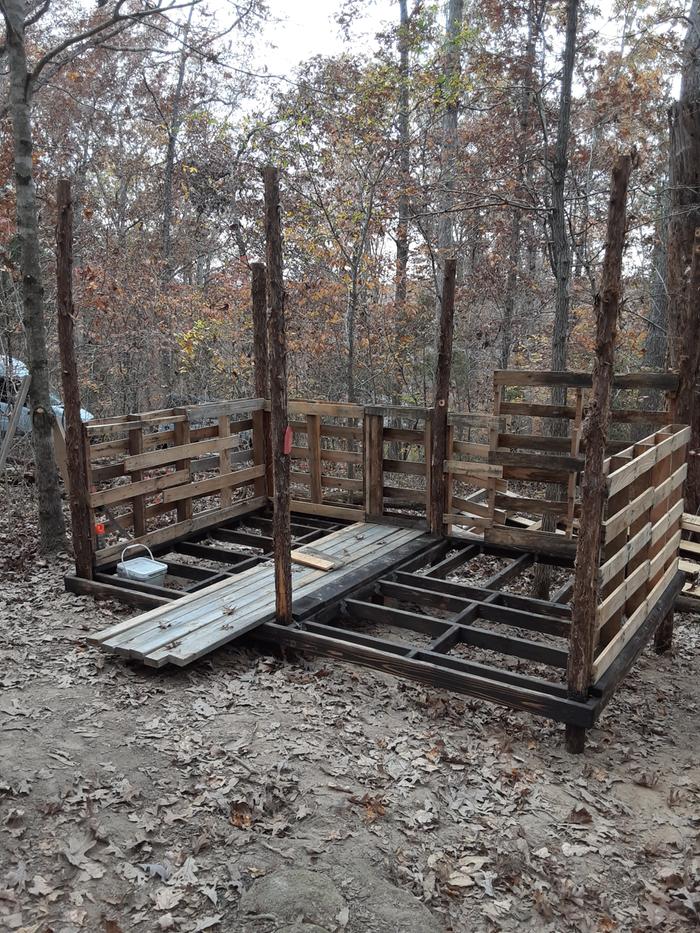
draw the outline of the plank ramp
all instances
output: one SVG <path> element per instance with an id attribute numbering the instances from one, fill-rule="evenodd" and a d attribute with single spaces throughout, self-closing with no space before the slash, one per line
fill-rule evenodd
<path id="1" fill-rule="evenodd" d="M 270 561 L 98 632 L 87 639 L 89 643 L 118 654 L 138 659 L 151 666 L 160 667 L 168 663 L 185 666 L 217 648 L 244 635 L 275 616 L 274 564 Z M 343 581 L 357 585 L 358 576 L 371 576 L 373 562 L 386 562 L 387 556 L 413 542 L 417 547 L 429 540 L 424 531 L 380 524 L 354 523 L 315 541 L 313 550 L 343 564 L 335 569 L 319 570 L 296 566 L 292 570 L 293 608 L 317 591 L 336 584 L 338 593 L 342 595 Z"/>

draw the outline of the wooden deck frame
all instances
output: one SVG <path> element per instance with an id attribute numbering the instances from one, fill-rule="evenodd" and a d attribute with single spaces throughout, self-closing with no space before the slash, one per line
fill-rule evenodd
<path id="1" fill-rule="evenodd" d="M 264 645 L 284 646 L 389 672 L 435 688 L 441 688 L 588 729 L 596 719 L 672 604 L 682 582 L 680 573 L 657 601 L 641 627 L 616 656 L 614 664 L 593 684 L 586 703 L 568 698 L 564 674 L 572 608 L 564 603 L 544 602 L 504 590 L 537 559 L 515 548 L 467 542 L 459 538 L 436 539 L 425 536 L 425 545 L 382 558 L 343 582 L 342 587 L 322 587 L 294 606 L 293 625 L 281 626 L 269 620 L 245 636 Z M 175 574 L 191 576 L 192 584 L 180 591 L 122 580 L 108 569 L 91 580 L 68 576 L 65 583 L 71 591 L 120 600 L 146 609 L 162 606 L 224 577 L 232 577 L 256 563 L 270 559 L 269 551 L 260 553 L 214 570 L 168 561 Z M 484 554 L 506 559 L 506 565 L 480 585 L 444 578 L 457 570 L 469 578 L 469 561 Z M 556 676 L 525 673 L 498 662 L 501 656 L 548 667 Z M 321 523 L 295 540 L 300 543 L 341 527 L 338 523 Z M 467 658 L 455 652 L 461 646 L 493 657 Z M 264 526 L 270 515 L 264 506 L 249 519 Z M 572 566 L 569 556 L 551 555 L 562 566 Z M 249 520 L 243 517 L 227 522 L 228 531 Z M 173 548 L 169 541 L 157 545 L 158 554 Z M 204 532 L 198 532 L 197 541 L 181 542 L 189 546 L 202 541 Z M 202 549 L 214 549 L 213 545 L 201 544 Z"/>
<path id="2" fill-rule="evenodd" d="M 272 621 L 255 630 L 255 638 L 358 662 L 588 729 L 643 646 L 670 610 L 680 585 L 676 568 L 681 536 L 687 429 L 672 423 L 668 413 L 620 409 L 612 416 L 624 424 L 654 423 L 655 433 L 631 445 L 611 444 L 614 455 L 607 463 L 609 504 L 604 523 L 604 541 L 596 583 L 600 588 L 598 647 L 587 701 L 572 700 L 560 675 L 567 665 L 571 583 L 567 580 L 551 604 L 503 590 L 537 560 L 572 567 L 576 551 L 576 524 L 584 519 L 576 492 L 584 457 L 579 438 L 590 376 L 572 373 L 509 373 L 495 373 L 496 405 L 493 414 L 449 414 L 444 531 L 456 530 L 455 536 L 435 540 L 399 566 L 393 557 L 350 580 L 342 594 L 321 587 L 306 606 L 295 606 L 292 625 L 283 631 Z M 94 580 L 67 576 L 67 588 L 149 607 L 165 604 L 272 559 L 269 472 L 265 459 L 264 416 L 269 404 L 263 399 L 248 399 L 102 419 L 83 426 L 89 459 L 90 509 L 113 531 L 128 534 L 124 541 L 95 551 Z M 418 407 L 364 406 L 293 400 L 288 404 L 292 431 L 292 528 L 295 547 L 315 540 L 349 522 L 365 520 L 424 528 L 430 507 L 431 411 Z M 168 562 L 169 574 L 186 580 L 181 591 L 121 580 L 114 572 L 123 545 L 140 540 Z M 511 560 L 481 586 L 446 579 L 452 572 L 483 552 Z M 576 404 L 555 408 L 536 402 L 510 401 L 512 388 L 549 386 L 556 383 L 573 388 Z M 561 679 L 524 675 L 501 664 L 457 657 L 458 646 L 553 668 Z M 621 390 L 657 388 L 673 393 L 674 374 L 634 374 L 616 379 Z M 567 496 L 559 503 L 524 495 L 511 483 L 560 480 Z M 569 438 L 553 438 L 536 432 L 536 421 L 561 416 L 572 422 Z M 560 529 L 554 534 L 540 531 L 537 519 L 549 511 L 556 513 Z M 219 506 L 197 511 L 197 500 L 219 494 Z M 391 474 L 407 479 L 412 488 L 392 484 Z M 382 629 L 399 630 L 401 639 L 384 637 Z M 172 510 L 177 519 L 163 526 L 161 517 Z M 182 562 L 187 559 L 209 561 L 207 566 Z M 379 626 L 379 634 L 366 632 L 366 625 Z M 427 648 L 416 636 L 431 636 Z"/>

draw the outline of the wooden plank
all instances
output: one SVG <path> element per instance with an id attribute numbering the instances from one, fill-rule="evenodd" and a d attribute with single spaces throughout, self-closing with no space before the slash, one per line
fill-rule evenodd
<path id="1" fill-rule="evenodd" d="M 397 441 L 413 445 L 424 446 L 424 432 L 411 429 L 402 429 L 390 427 L 385 427 L 383 433 L 385 441 Z"/>
<path id="2" fill-rule="evenodd" d="M 558 556 L 574 559 L 576 554 L 576 542 L 561 535 L 553 533 L 517 529 L 500 526 L 494 526 L 485 531 L 484 537 L 485 543 L 521 549 L 533 553 Z"/>
<path id="3" fill-rule="evenodd" d="M 164 475 L 143 480 L 137 483 L 123 484 L 99 491 L 90 494 L 90 504 L 93 508 L 101 506 L 125 502 L 136 496 L 155 494 L 169 487 L 186 482 L 189 478 L 189 471 L 182 470 L 168 473 Z"/>
<path id="4" fill-rule="evenodd" d="M 306 420 L 306 427 L 308 439 L 308 454 L 310 478 L 310 500 L 318 503 L 322 502 L 321 461 L 320 424 L 320 415 L 307 413 Z"/>
<path id="5" fill-rule="evenodd" d="M 488 454 L 489 463 L 504 466 L 523 468 L 534 468 L 540 471 L 548 471 L 553 470 L 557 472 L 568 471 L 579 472 L 583 469 L 585 461 L 583 457 L 573 456 L 558 456 L 556 461 L 536 454 L 529 454 L 520 452 L 497 450 L 492 450 Z"/>
<path id="6" fill-rule="evenodd" d="M 494 374 L 494 380 L 497 385 L 512 386 L 533 386 L 537 387 L 554 386 L 564 386 L 572 388 L 592 388 L 592 373 L 565 371 L 505 370 L 497 370 Z M 671 372 L 637 372 L 625 374 L 614 374 L 613 379 L 613 387 L 620 389 L 630 389 L 634 388 L 647 389 L 653 388 L 671 392 L 678 388 L 678 374 Z"/>
<path id="7" fill-rule="evenodd" d="M 383 512 L 383 493 L 384 430 L 383 417 L 379 415 L 367 414 L 364 420 L 364 453 L 365 513 L 373 520 L 380 518 Z"/>
<path id="8" fill-rule="evenodd" d="M 501 413 L 509 415 L 515 415 L 528 417 L 566 419 L 575 419 L 576 411 L 573 406 L 564 406 L 547 404 L 512 402 L 503 402 L 501 408 Z"/>
<path id="9" fill-rule="evenodd" d="M 305 651 L 371 667 L 431 686 L 451 690 L 540 715 L 548 716 L 562 722 L 571 722 L 586 728 L 593 724 L 595 707 L 594 702 L 580 703 L 534 690 L 527 689 L 460 670 L 458 660 L 422 651 L 412 658 L 399 657 L 383 649 L 345 642 L 341 638 L 265 623 L 258 631 L 258 636 L 277 645 L 282 644 Z M 456 669 L 451 670 L 439 667 L 443 663 L 454 663 Z"/>
<path id="10" fill-rule="evenodd" d="M 651 524 L 649 521 L 613 555 L 602 564 L 598 572 L 598 582 L 601 589 L 608 583 L 621 571 L 625 568 L 629 561 L 649 543 L 651 536 Z"/>
<path id="11" fill-rule="evenodd" d="M 127 473 L 137 469 L 147 469 L 193 458 L 209 453 L 228 450 L 236 446 L 239 442 L 237 436 L 233 435 L 225 438 L 213 438 L 165 449 L 146 453 L 136 456 L 127 458 L 124 463 L 124 468 Z"/>
<path id="12" fill-rule="evenodd" d="M 215 419 L 225 416 L 248 413 L 263 409 L 265 405 L 265 399 L 261 398 L 249 399 L 214 401 L 191 406 L 186 406 L 182 412 L 187 420 L 191 422 L 196 420 Z"/>
<path id="13" fill-rule="evenodd" d="M 337 568 L 339 565 L 337 561 L 327 557 L 325 557 L 320 554 L 294 548 L 291 552 L 291 558 L 292 562 L 326 572 Z"/>
<path id="14" fill-rule="evenodd" d="M 364 520 L 364 511 L 360 508 L 342 507 L 325 503 L 323 504 L 308 502 L 297 499 L 291 499 L 291 511 L 307 515 L 317 515 L 331 518 L 344 519 L 355 522 Z"/>
<path id="15" fill-rule="evenodd" d="M 625 604 L 649 579 L 650 571 L 650 560 L 645 560 L 608 596 L 596 608 L 596 625 L 600 629 L 613 614 Z"/>
<path id="16" fill-rule="evenodd" d="M 690 438 L 690 427 L 680 429 L 671 436 L 663 440 L 640 456 L 633 459 L 631 463 L 609 474 L 607 480 L 609 496 L 630 483 L 643 473 L 649 471 L 658 462 L 683 445 L 687 443 Z"/>
<path id="17" fill-rule="evenodd" d="M 265 466 L 262 464 L 245 469 L 223 474 L 203 480 L 165 489 L 162 498 L 164 503 L 177 502 L 183 500 L 211 494 L 224 490 L 229 490 L 249 484 L 265 474 Z"/>
<path id="18" fill-rule="evenodd" d="M 634 635 L 644 622 L 647 615 L 666 590 L 671 584 L 677 572 L 677 559 L 669 567 L 649 595 L 640 605 L 617 634 L 596 658 L 593 665 L 593 681 L 598 680 L 611 665 L 623 647 Z"/>
<path id="19" fill-rule="evenodd" d="M 618 536 L 624 529 L 629 527 L 634 521 L 646 513 L 654 503 L 654 489 L 649 487 L 619 511 L 603 521 L 603 541 L 608 542 Z"/>
<path id="20" fill-rule="evenodd" d="M 387 472 L 404 474 L 425 476 L 427 466 L 426 462 L 417 461 L 397 460 L 384 458 L 383 463 L 383 471 Z"/>
<path id="21" fill-rule="evenodd" d="M 88 595 L 96 599 L 112 599 L 121 602 L 141 607 L 162 607 L 170 604 L 175 600 L 156 596 L 138 591 L 130 590 L 118 585 L 114 585 L 83 578 L 68 573 L 64 578 L 66 590 L 81 595 Z"/>
<path id="22" fill-rule="evenodd" d="M 131 500 L 134 537 L 139 538 L 147 534 L 146 511 L 144 496 L 136 494 Z M 128 439 L 129 453 L 135 457 L 143 454 L 143 427 L 139 424 L 138 430 L 130 430 Z M 143 478 L 143 471 L 137 467 L 128 469 L 132 486 L 138 484 Z M 129 421 L 140 421 L 139 415 L 128 415 Z"/>
<path id="23" fill-rule="evenodd" d="M 295 399 L 288 400 L 288 412 L 292 415 L 307 415 L 308 413 L 325 416 L 362 419 L 364 415 L 364 407 L 360 405 L 340 403 L 331 403 L 311 400 Z"/>
<path id="24" fill-rule="evenodd" d="M 5 465 L 14 436 L 21 416 L 22 408 L 24 407 L 29 389 L 31 377 L 26 375 L 22 380 L 16 397 L 14 406 L 9 420 L 7 429 L 0 451 L 0 473 L 4 470 Z"/>
<path id="25" fill-rule="evenodd" d="M 551 513 L 561 517 L 566 517 L 569 508 L 566 501 L 545 500 L 508 494 L 497 494 L 495 498 L 496 507 L 509 511 L 520 511 L 529 512 L 540 515 Z M 580 502 L 578 510 L 580 513 Z"/>
<path id="26" fill-rule="evenodd" d="M 203 512 L 184 522 L 179 522 L 151 532 L 138 539 L 134 539 L 131 543 L 143 543 L 152 548 L 158 545 L 187 537 L 194 532 L 202 530 L 224 521 L 256 510 L 266 504 L 266 498 L 248 498 L 225 509 L 214 509 Z M 96 555 L 96 563 L 101 566 L 112 562 L 117 555 L 121 553 L 124 544 L 116 544 L 98 551 Z"/>
<path id="27" fill-rule="evenodd" d="M 690 513 L 684 513 L 682 517 L 682 529 L 689 532 L 700 534 L 700 516 L 694 515 Z M 686 470 L 687 473 L 687 464 L 685 464 Z"/>
<path id="28" fill-rule="evenodd" d="M 453 474 L 458 477 L 466 475 L 479 478 L 501 478 L 503 469 L 499 466 L 481 462 L 473 461 L 447 460 L 444 465 L 444 472 Z"/>
<path id="29" fill-rule="evenodd" d="M 226 437 L 231 435 L 231 424 L 229 415 L 223 415 L 218 418 L 218 428 L 217 435 L 220 437 Z M 219 468 L 220 474 L 223 476 L 231 472 L 231 464 L 229 451 L 225 450 L 220 452 Z M 225 486 L 221 488 L 220 505 L 223 509 L 231 505 L 232 500 L 230 487 Z"/>

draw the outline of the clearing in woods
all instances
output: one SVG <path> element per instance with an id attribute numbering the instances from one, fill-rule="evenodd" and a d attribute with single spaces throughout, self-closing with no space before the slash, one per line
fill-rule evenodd
<path id="1" fill-rule="evenodd" d="M 63 592 L 64 564 L 39 561 L 33 551 L 36 534 L 26 504 L 16 492 L 1 532 L 0 725 L 0 929 L 26 931 L 232 931 L 313 933 L 340 930 L 356 933 L 507 930 L 686 930 L 698 921 L 700 866 L 697 849 L 700 778 L 697 744 L 700 690 L 694 661 L 700 641 L 700 628 L 691 617 L 678 616 L 674 654 L 658 658 L 649 646 L 594 729 L 586 756 L 569 756 L 561 744 L 561 727 L 552 722 L 404 682 L 387 675 L 327 660 L 277 659 L 248 647 L 224 648 L 185 669 L 154 670 L 103 654 L 86 644 L 85 636 L 110 620 L 126 619 L 135 610 Z"/>

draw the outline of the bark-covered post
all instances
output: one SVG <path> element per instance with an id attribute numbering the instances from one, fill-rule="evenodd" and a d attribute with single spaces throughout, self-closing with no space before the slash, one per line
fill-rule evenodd
<path id="1" fill-rule="evenodd" d="M 2 7 L 6 29 L 6 45 L 9 91 L 9 112 L 12 122 L 13 134 L 17 232 L 20 248 L 20 265 L 22 281 L 23 324 L 27 342 L 27 362 L 31 377 L 29 396 L 32 415 L 32 443 L 34 454 L 41 551 L 54 554 L 65 549 L 65 532 L 58 473 L 53 444 L 53 430 L 55 418 L 50 399 L 49 375 L 37 199 L 33 173 L 33 144 L 31 114 L 31 96 L 33 81 L 27 61 L 25 42 L 25 28 L 26 4 L 21 0 L 4 0 Z"/>
<path id="2" fill-rule="evenodd" d="M 292 617 L 290 498 L 289 493 L 290 469 L 289 455 L 285 451 L 285 437 L 288 425 L 287 414 L 287 378 L 286 355 L 285 311 L 278 173 L 276 168 L 268 166 L 264 169 L 266 253 L 267 263 L 267 287 L 269 338 L 269 371 L 271 414 L 271 437 L 274 491 L 273 502 L 273 549 L 275 569 L 276 607 L 277 622 L 290 625 Z"/>
<path id="3" fill-rule="evenodd" d="M 92 579 L 92 534 L 89 498 L 90 494 L 84 441 L 77 367 L 73 337 L 74 325 L 74 313 L 72 293 L 72 269 L 73 209 L 70 180 L 60 179 L 57 185 L 57 304 L 58 316 L 57 325 L 61 365 L 61 372 L 64 408 L 67 468 L 70 477 L 69 492 L 72 526 L 72 536 L 77 576 Z"/>
<path id="4" fill-rule="evenodd" d="M 253 333 L 254 391 L 257 398 L 269 399 L 270 394 L 266 278 L 265 263 L 255 261 L 251 266 L 251 292 Z M 256 446 L 262 451 L 265 467 L 265 476 L 260 486 L 259 494 L 271 495 L 273 489 L 270 411 L 253 412 L 254 435 L 259 435 L 256 439 Z"/>
<path id="5" fill-rule="evenodd" d="M 446 482 L 444 466 L 448 456 L 447 445 L 449 394 L 453 336 L 453 327 L 456 275 L 456 259 L 450 258 L 445 260 L 444 275 L 441 296 L 441 305 L 435 379 L 435 396 L 432 425 L 431 476 L 429 525 L 432 534 L 442 535 L 444 526 L 444 515 L 447 510 L 446 495 Z"/>
<path id="6" fill-rule="evenodd" d="M 627 187 L 635 156 L 627 155 L 618 158 L 613 169 L 608 214 L 606 247 L 600 286 L 595 298 L 596 342 L 591 401 L 583 430 L 586 455 L 582 484 L 582 514 L 576 556 L 567 678 L 569 696 L 575 700 L 586 701 L 590 687 L 595 640 L 598 593 L 597 579 L 602 533 L 602 524 L 606 493 L 606 480 L 603 469 L 610 414 L 610 399 L 613 376 L 617 324 L 622 294 L 622 259 L 625 239 Z M 580 726 L 566 725 L 566 745 L 570 752 L 579 753 L 583 751 L 586 731 Z"/>

